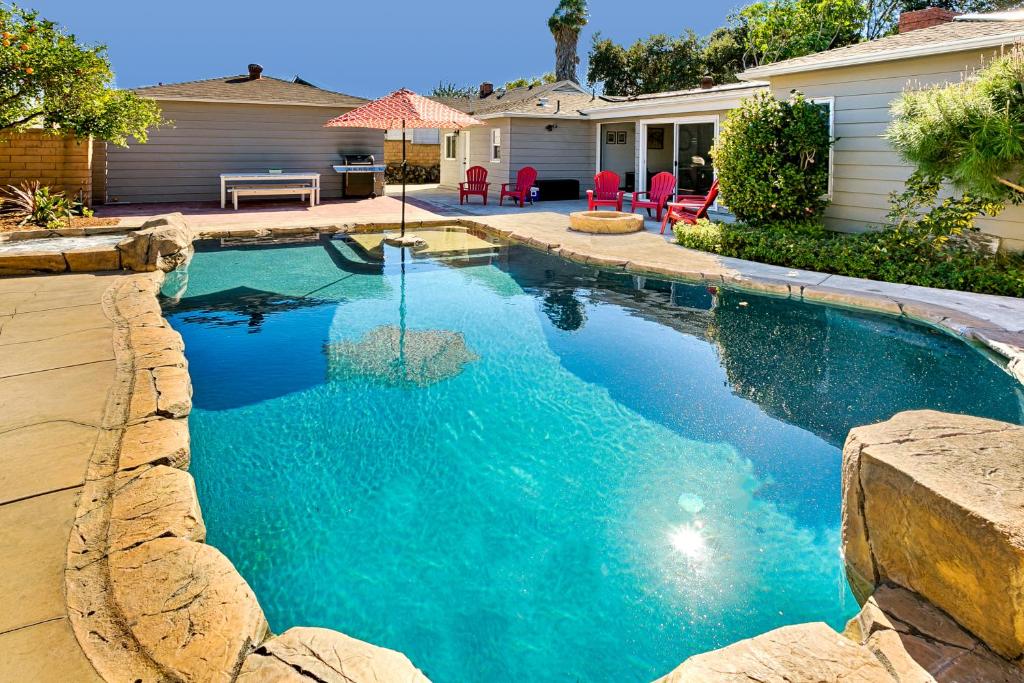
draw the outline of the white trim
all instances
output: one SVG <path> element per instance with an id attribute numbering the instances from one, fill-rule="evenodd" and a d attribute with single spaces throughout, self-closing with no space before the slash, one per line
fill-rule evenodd
<path id="1" fill-rule="evenodd" d="M 750 69 L 738 74 L 739 79 L 747 81 L 788 74 L 837 68 L 911 58 L 1009 45 L 1020 40 L 1024 36 L 1024 32 L 1018 31 L 991 36 L 924 44 L 878 52 L 858 52 L 848 57 L 833 55 L 831 59 L 826 59 L 819 61 L 806 61 L 796 64 L 789 64 L 785 61 Z"/>
<path id="2" fill-rule="evenodd" d="M 808 100 L 814 104 L 829 104 L 829 133 L 830 141 L 829 156 L 828 179 L 828 187 L 827 196 L 830 201 L 833 195 L 834 179 L 835 153 L 834 147 L 835 137 L 835 96 L 811 98 Z"/>
<path id="3" fill-rule="evenodd" d="M 458 140 L 455 133 L 446 133 L 443 137 L 443 146 L 442 153 L 444 161 L 456 161 L 458 157 Z M 453 143 L 452 156 L 448 156 L 449 149 L 448 144 L 450 139 Z"/>
<path id="4" fill-rule="evenodd" d="M 501 127 L 495 127 L 490 129 L 489 142 L 489 161 L 492 163 L 501 163 L 502 159 Z M 495 152 L 497 149 L 497 156 L 495 156 Z"/>
<path id="5" fill-rule="evenodd" d="M 605 107 L 580 110 L 588 119 L 597 120 L 637 116 L 664 115 L 678 114 L 687 111 L 729 109 L 737 107 L 742 100 L 760 90 L 768 88 L 767 84 L 753 84 L 747 89 L 734 88 L 728 91 L 712 93 L 698 93 L 677 98 L 667 98 L 663 101 L 653 100 L 638 100 Z"/>

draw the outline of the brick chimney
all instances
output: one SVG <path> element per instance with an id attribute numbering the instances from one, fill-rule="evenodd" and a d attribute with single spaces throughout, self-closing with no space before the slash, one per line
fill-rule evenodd
<path id="1" fill-rule="evenodd" d="M 248 75 L 250 80 L 256 80 L 260 79 L 263 69 L 262 65 L 257 64 L 253 63 L 248 65 Z"/>
<path id="2" fill-rule="evenodd" d="M 925 9 L 901 13 L 899 20 L 899 33 L 902 34 L 911 31 L 930 27 L 951 22 L 957 14 L 949 10 L 937 7 L 931 7 Z"/>
<path id="3" fill-rule="evenodd" d="M 479 87 L 479 96 L 481 99 L 489 96 L 494 93 L 494 88 L 493 83 L 489 82 L 482 82 Z"/>

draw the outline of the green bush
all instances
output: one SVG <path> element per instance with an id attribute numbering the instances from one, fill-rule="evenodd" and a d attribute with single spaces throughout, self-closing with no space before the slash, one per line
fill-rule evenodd
<path id="1" fill-rule="evenodd" d="M 832 233 L 815 224 L 778 224 L 757 228 L 741 223 L 731 224 L 715 223 L 704 219 L 693 225 L 678 223 L 675 227 L 677 242 L 683 246 L 726 256 L 789 267 L 869 279 L 1008 296 L 1024 297 L 1024 256 L 1013 254 L 988 255 L 964 246 L 948 243 L 937 245 L 931 235 L 922 232 L 890 230 L 857 234 Z"/>
<path id="2" fill-rule="evenodd" d="M 798 93 L 788 102 L 778 100 L 768 93 L 762 92 L 747 99 L 726 118 L 712 154 L 724 202 L 740 220 L 760 224 L 820 218 L 827 204 L 828 180 L 828 156 L 831 143 L 826 112 L 823 108 L 808 101 Z"/>
<path id="3" fill-rule="evenodd" d="M 26 181 L 19 186 L 8 185 L 2 192 L 2 213 L 20 218 L 20 225 L 30 224 L 41 227 L 53 229 L 63 227 L 69 224 L 73 209 L 72 204 L 60 191 L 53 191 L 47 186 L 43 186 L 37 181 L 30 182 Z"/>

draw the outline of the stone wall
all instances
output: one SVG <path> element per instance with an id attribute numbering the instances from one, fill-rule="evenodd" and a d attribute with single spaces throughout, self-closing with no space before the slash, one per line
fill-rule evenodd
<path id="1" fill-rule="evenodd" d="M 440 144 L 414 144 L 406 142 L 406 157 L 410 165 L 425 166 L 435 166 L 440 164 Z M 384 147 L 384 164 L 400 163 L 402 159 L 402 141 L 385 140 Z"/>
<path id="2" fill-rule="evenodd" d="M 0 139 L 0 185 L 17 185 L 24 181 L 38 181 L 42 184 L 64 191 L 69 198 L 76 199 L 81 195 L 86 203 L 92 203 L 92 143 L 87 140 L 78 140 L 72 137 L 52 135 L 39 130 L 30 130 L 19 133 L 11 133 Z"/>

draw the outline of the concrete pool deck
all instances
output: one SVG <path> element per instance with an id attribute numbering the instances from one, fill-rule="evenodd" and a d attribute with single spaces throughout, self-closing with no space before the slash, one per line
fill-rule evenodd
<path id="1" fill-rule="evenodd" d="M 108 425 L 104 423 L 105 406 L 115 383 L 116 371 L 112 339 L 114 324 L 101 303 L 104 292 L 118 281 L 131 276 L 82 274 L 57 277 L 37 277 L 0 280 L 0 524 L 5 531 L 7 552 L 0 556 L 0 600 L 5 605 L 0 621 L 0 680 L 48 680 L 101 681 L 82 651 L 73 632 L 65 596 L 64 573 L 69 535 L 73 526 L 93 448 Z"/>

